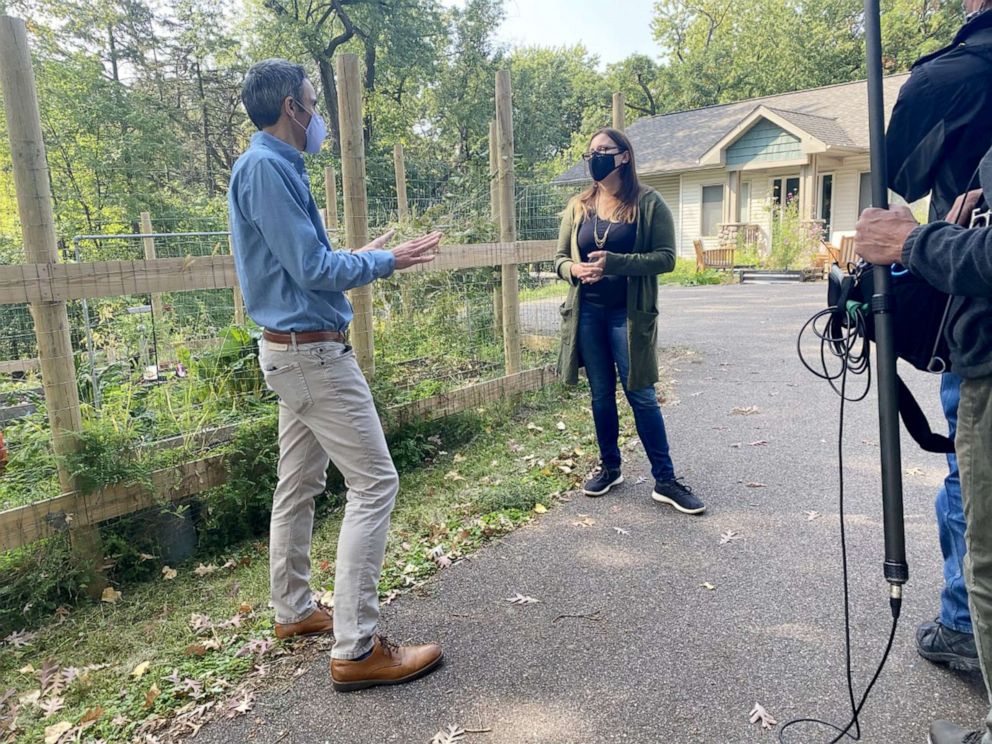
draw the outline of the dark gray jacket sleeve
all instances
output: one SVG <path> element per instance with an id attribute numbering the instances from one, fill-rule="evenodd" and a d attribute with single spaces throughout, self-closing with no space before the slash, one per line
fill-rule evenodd
<path id="1" fill-rule="evenodd" d="M 909 236 L 903 246 L 902 264 L 932 286 L 948 294 L 966 297 L 992 297 L 992 228 L 970 229 L 944 222 L 934 222 L 915 229 Z"/>

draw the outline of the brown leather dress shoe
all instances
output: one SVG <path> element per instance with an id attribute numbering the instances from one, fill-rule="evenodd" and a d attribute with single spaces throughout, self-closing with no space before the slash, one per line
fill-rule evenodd
<path id="1" fill-rule="evenodd" d="M 332 684 L 335 690 L 342 692 L 354 691 L 380 685 L 391 685 L 402 684 L 419 678 L 431 672 L 441 664 L 443 657 L 442 648 L 437 644 L 430 644 L 410 646 L 399 646 L 380 636 L 375 636 L 373 647 L 368 657 L 357 661 L 337 659 L 331 659 L 330 669 Z"/>
<path id="2" fill-rule="evenodd" d="M 299 622 L 287 624 L 275 623 L 275 634 L 277 638 L 282 640 L 294 637 L 302 637 L 330 633 L 334 630 L 332 613 L 320 606 L 315 611 Z"/>

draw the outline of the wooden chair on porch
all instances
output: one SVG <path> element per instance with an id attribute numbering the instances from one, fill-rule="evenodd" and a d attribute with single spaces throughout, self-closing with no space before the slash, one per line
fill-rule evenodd
<path id="1" fill-rule="evenodd" d="M 732 270 L 734 265 L 734 258 L 735 248 L 705 249 L 702 239 L 696 239 L 693 241 L 696 257 L 696 269 L 700 272 L 707 269 Z"/>

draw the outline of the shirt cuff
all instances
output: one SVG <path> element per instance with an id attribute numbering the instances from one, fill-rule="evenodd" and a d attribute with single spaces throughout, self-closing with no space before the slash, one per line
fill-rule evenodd
<path id="1" fill-rule="evenodd" d="M 391 250 L 376 250 L 370 252 L 374 254 L 375 260 L 376 278 L 386 278 L 392 275 L 395 270 L 395 257 Z"/>
<path id="2" fill-rule="evenodd" d="M 924 228 L 923 224 L 913 230 L 907 237 L 903 244 L 900 262 L 902 266 L 909 268 L 912 255 L 915 244 L 917 238 Z"/>

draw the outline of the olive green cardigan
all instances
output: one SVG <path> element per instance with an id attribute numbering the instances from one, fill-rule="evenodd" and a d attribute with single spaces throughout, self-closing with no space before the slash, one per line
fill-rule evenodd
<path id="1" fill-rule="evenodd" d="M 634 250 L 629 254 L 607 253 L 604 274 L 628 276 L 627 302 L 628 342 L 630 366 L 626 389 L 635 390 L 651 386 L 659 379 L 656 353 L 658 308 L 657 304 L 658 286 L 657 275 L 670 272 L 675 268 L 675 239 L 673 219 L 670 210 L 658 192 L 643 185 L 639 199 Z M 566 300 L 561 306 L 561 346 L 557 371 L 566 384 L 578 383 L 578 370 L 583 365 L 578 348 L 577 337 L 580 296 L 580 284 L 571 274 L 571 264 L 581 261 L 577 241 L 578 230 L 582 220 L 574 221 L 574 202 L 570 202 L 565 211 L 560 228 L 555 264 L 556 273 L 570 285 Z"/>

